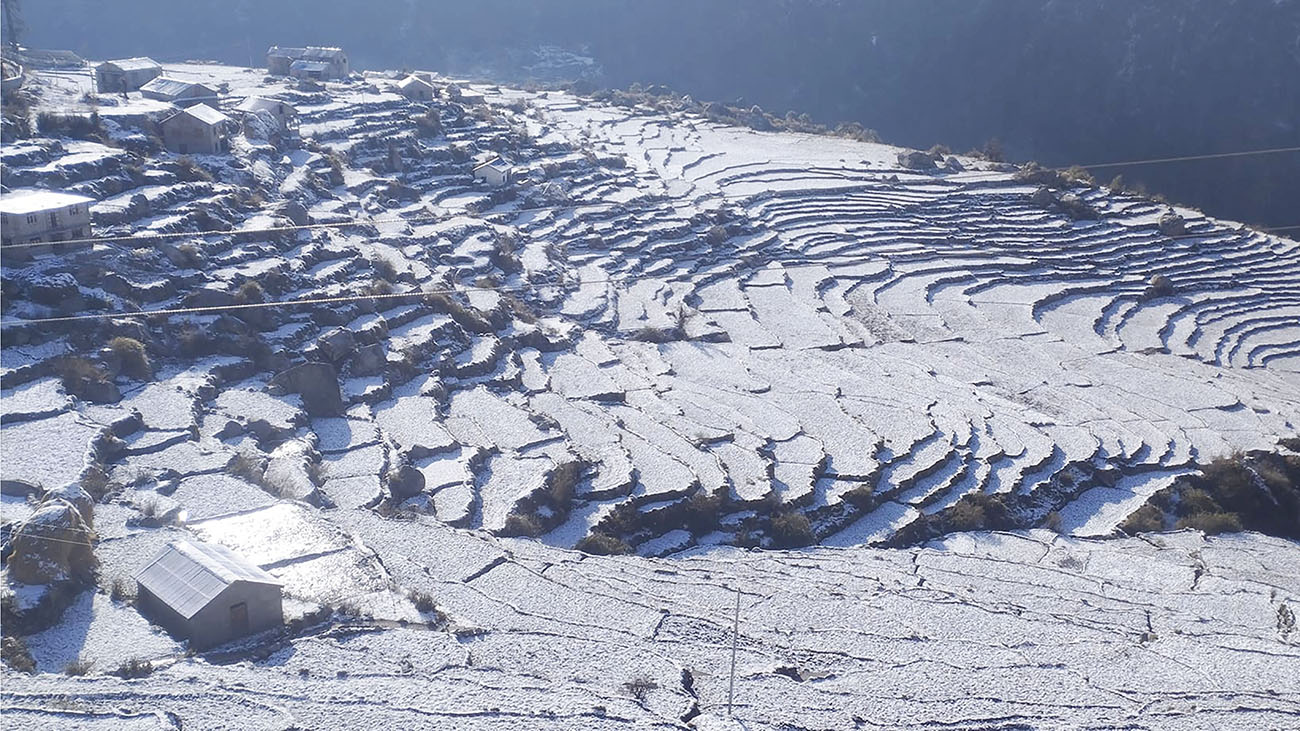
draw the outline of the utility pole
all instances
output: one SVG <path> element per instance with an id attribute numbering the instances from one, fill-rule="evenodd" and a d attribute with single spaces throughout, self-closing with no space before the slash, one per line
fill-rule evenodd
<path id="1" fill-rule="evenodd" d="M 733 639 L 731 651 L 730 676 L 728 698 L 728 715 L 734 718 L 733 706 L 735 677 L 738 643 L 738 633 L 741 595 L 739 587 L 737 588 L 733 626 Z"/>

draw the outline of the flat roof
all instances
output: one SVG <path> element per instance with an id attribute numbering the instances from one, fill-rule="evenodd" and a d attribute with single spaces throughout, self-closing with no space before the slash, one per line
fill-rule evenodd
<path id="1" fill-rule="evenodd" d="M 55 191 L 34 189 L 32 190 L 16 191 L 10 194 L 0 197 L 0 213 L 19 215 L 57 209 L 76 204 L 94 204 L 96 200 L 89 197 Z"/>

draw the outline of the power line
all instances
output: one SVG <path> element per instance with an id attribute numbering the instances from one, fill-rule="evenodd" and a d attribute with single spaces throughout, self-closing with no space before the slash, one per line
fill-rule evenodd
<path id="1" fill-rule="evenodd" d="M 1289 147 L 1196 155 L 1107 163 L 1077 166 L 1088 169 L 1159 164 L 1188 161 L 1216 159 L 1296 152 L 1300 152 L 1300 146 Z"/>

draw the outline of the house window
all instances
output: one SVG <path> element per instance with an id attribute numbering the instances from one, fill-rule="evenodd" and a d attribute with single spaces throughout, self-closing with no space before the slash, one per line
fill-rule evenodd
<path id="1" fill-rule="evenodd" d="M 49 212 L 49 222 L 51 226 L 58 226 L 58 216 L 57 212 Z"/>
<path id="2" fill-rule="evenodd" d="M 36 224 L 38 221 L 38 214 L 29 214 L 27 217 L 27 223 L 32 224 Z"/>

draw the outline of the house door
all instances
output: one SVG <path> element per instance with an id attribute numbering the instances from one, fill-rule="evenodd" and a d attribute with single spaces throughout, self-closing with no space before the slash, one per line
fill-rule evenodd
<path id="1" fill-rule="evenodd" d="M 249 634 L 249 621 L 247 607 L 246 603 L 240 603 L 230 607 L 231 632 L 232 636 L 243 636 Z"/>

